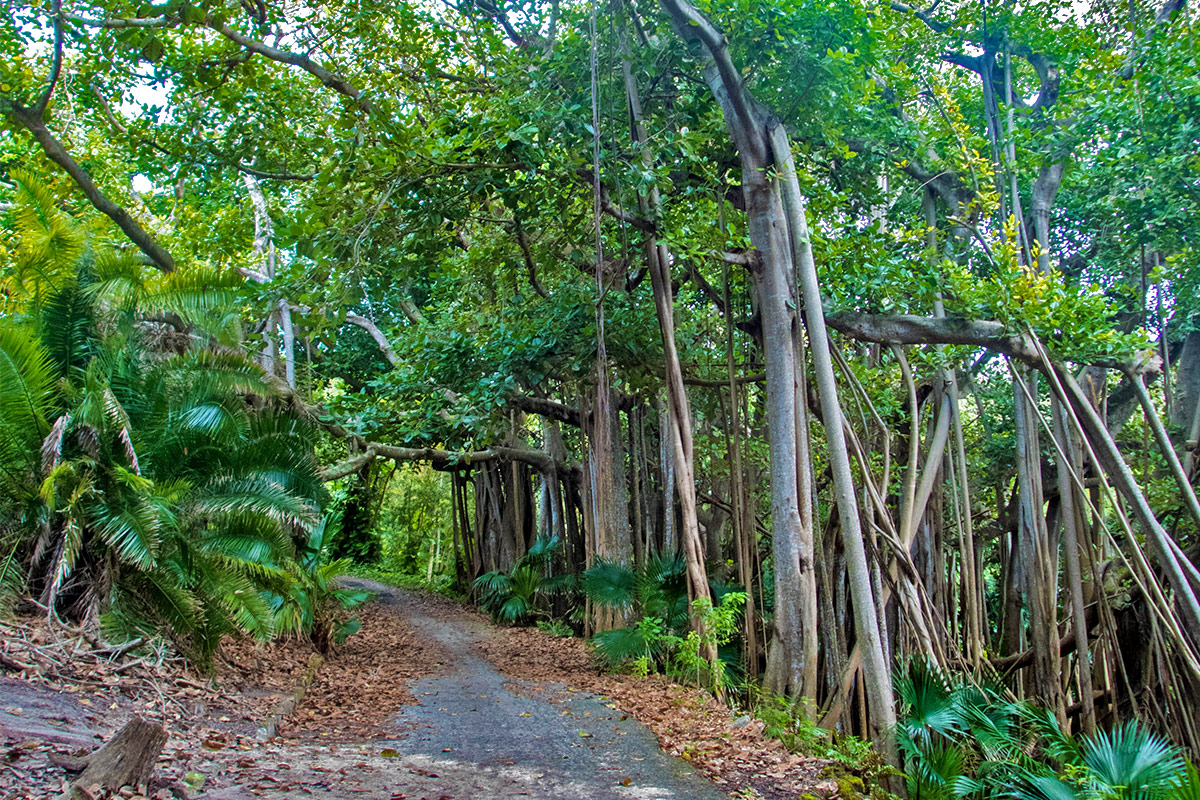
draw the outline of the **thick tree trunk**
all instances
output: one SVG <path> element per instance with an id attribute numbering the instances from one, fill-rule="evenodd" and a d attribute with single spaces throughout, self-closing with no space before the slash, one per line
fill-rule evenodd
<path id="1" fill-rule="evenodd" d="M 1175 425 L 1186 430 L 1190 429 L 1200 397 L 1200 330 L 1192 330 L 1185 336 L 1184 343 L 1175 361 L 1176 365 L 1171 420 Z"/>
<path id="2" fill-rule="evenodd" d="M 286 299 L 280 299 L 279 304 L 279 312 L 281 336 L 283 348 L 285 379 L 289 387 L 295 388 L 296 384 L 295 363 L 295 337 L 291 313 L 291 307 Z"/>
<path id="3" fill-rule="evenodd" d="M 664 396 L 660 401 L 659 418 L 659 446 L 662 475 L 661 487 L 662 521 L 662 552 L 667 555 L 673 555 L 678 552 L 677 529 L 675 507 L 676 462 L 670 429 L 669 408 Z"/>
<path id="4" fill-rule="evenodd" d="M 742 161 L 743 187 L 750 237 L 761 259 L 755 276 L 758 284 L 767 364 L 767 384 L 776 547 L 782 541 L 786 547 L 776 557 L 777 581 L 793 570 L 811 569 L 813 556 L 799 551 L 800 516 L 796 494 L 797 474 L 795 355 L 792 336 L 792 279 L 797 276 L 807 314 L 805 322 L 812 348 L 816 382 L 824 419 L 835 497 L 838 505 L 854 607 L 856 632 L 862 650 L 873 737 L 890 764 L 896 759 L 891 733 L 895 720 L 889 665 L 885 662 L 855 494 L 854 480 L 841 422 L 841 413 L 804 206 L 785 129 L 748 91 L 741 74 L 731 60 L 724 35 L 685 0 L 661 0 L 681 37 L 704 46 L 706 53 L 705 81 L 722 107 L 725 122 Z"/>
<path id="5" fill-rule="evenodd" d="M 1082 460 L 1076 440 L 1067 424 L 1062 404 L 1056 402 L 1053 406 L 1054 431 L 1059 450 L 1056 474 L 1063 529 L 1063 550 L 1072 614 L 1072 620 L 1077 646 L 1077 668 L 1081 709 L 1081 724 L 1084 733 L 1090 735 L 1096 732 L 1096 719 L 1093 692 L 1093 675 L 1080 554 L 1082 540 L 1078 491 L 1071 478 L 1082 474 Z"/>
<path id="6" fill-rule="evenodd" d="M 1066 723 L 1065 708 L 1059 682 L 1058 634 L 1056 612 L 1056 574 L 1049 550 L 1041 475 L 1041 464 L 1036 412 L 1031 399 L 1025 396 L 1025 387 L 1030 385 L 1035 392 L 1037 385 L 1019 377 L 1014 383 L 1014 408 L 1017 449 L 1016 459 L 1020 493 L 1018 528 L 1022 550 L 1026 555 L 1023 563 L 1025 580 L 1024 592 L 1030 617 L 1029 634 L 1034 656 L 1033 682 L 1038 699 L 1054 711 L 1062 724 Z"/>
<path id="7" fill-rule="evenodd" d="M 631 565 L 633 561 L 632 541 L 630 531 L 627 487 L 625 479 L 624 451 L 619 409 L 610 402 L 602 402 L 603 389 L 598 388 L 596 398 L 591 407 L 589 430 L 587 445 L 589 497 L 591 507 L 592 551 L 598 557 L 621 564 Z M 604 608 L 595 612 L 594 631 L 601 631 L 622 627 L 627 623 L 626 614 L 615 610 Z"/>

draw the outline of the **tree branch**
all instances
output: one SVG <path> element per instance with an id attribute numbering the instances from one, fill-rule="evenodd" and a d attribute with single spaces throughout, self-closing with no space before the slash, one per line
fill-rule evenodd
<path id="1" fill-rule="evenodd" d="M 52 11 L 54 35 L 52 67 L 45 90 L 31 110 L 40 118 L 43 118 L 61 75 L 64 43 L 62 5 L 61 0 L 52 0 Z"/>
<path id="2" fill-rule="evenodd" d="M 376 443 L 367 443 L 365 452 L 320 470 L 320 477 L 325 481 L 332 481 L 350 474 L 378 458 L 385 458 L 400 462 L 428 462 L 437 469 L 457 469 L 468 468 L 476 464 L 500 460 L 511 461 L 528 464 L 543 473 L 569 474 L 574 468 L 569 463 L 557 459 L 542 451 L 504 446 L 495 446 L 488 449 L 468 452 L 443 450 L 436 448 L 408 448 Z"/>
<path id="3" fill-rule="evenodd" d="M 661 4 L 670 16 L 679 35 L 686 41 L 702 44 L 708 55 L 708 66 L 720 81 L 706 81 L 722 106 L 734 117 L 729 127 L 732 132 L 757 130 L 763 126 L 762 109 L 747 92 L 742 74 L 733 62 L 725 36 L 709 19 L 689 3 L 678 0 L 662 0 Z M 751 156 L 754 162 L 763 163 L 766 159 L 765 144 L 756 137 L 745 137 L 737 134 L 737 144 L 739 151 Z"/>
<path id="4" fill-rule="evenodd" d="M 519 221 L 515 221 L 515 235 L 523 256 L 531 286 L 538 295 L 544 298 L 550 297 L 542 285 L 537 275 L 536 267 L 527 238 Z"/>
<path id="5" fill-rule="evenodd" d="M 684 383 L 691 386 L 714 388 L 728 388 L 730 383 L 730 378 L 725 378 L 712 380 L 690 377 L 684 377 Z M 740 384 L 765 382 L 766 378 L 765 372 L 733 377 L 734 382 Z"/>
<path id="6" fill-rule="evenodd" d="M 527 413 L 532 413 L 579 428 L 581 424 L 581 418 L 578 410 L 552 400 L 525 395 L 514 394 L 509 399 L 508 404 Z"/>
<path id="7" fill-rule="evenodd" d="M 928 9 L 922 10 L 895 0 L 891 0 L 887 5 L 895 11 L 913 16 L 925 23 L 929 28 L 938 33 L 945 32 L 949 27 L 949 23 L 941 22 L 933 18 L 932 14 L 940 4 L 940 0 L 933 3 Z"/>
<path id="8" fill-rule="evenodd" d="M 425 316 L 408 295 L 408 287 L 403 287 L 397 298 L 397 305 L 406 318 L 414 325 L 418 325 L 425 322 Z"/>
<path id="9" fill-rule="evenodd" d="M 317 177 L 317 173 L 305 173 L 273 172 L 263 171 L 247 166 L 239 161 L 234 160 L 227 163 L 237 171 L 259 179 L 289 181 L 308 181 L 313 180 Z"/>
<path id="10" fill-rule="evenodd" d="M 98 20 L 72 14 L 66 14 L 65 19 L 70 22 L 88 27 L 111 29 L 150 28 L 168 27 L 177 23 L 177 18 L 165 15 L 151 18 L 119 18 Z"/>
<path id="11" fill-rule="evenodd" d="M 363 100 L 361 90 L 346 79 L 312 60 L 307 53 L 298 53 L 277 48 L 244 35 L 224 23 L 219 23 L 210 18 L 207 23 L 209 27 L 248 50 L 277 62 L 299 67 L 315 77 L 324 85 L 359 102 L 365 108 L 369 108 L 369 103 Z"/>
<path id="12" fill-rule="evenodd" d="M 838 312 L 826 315 L 826 321 L 829 326 L 854 339 L 886 344 L 946 344 L 969 345 L 995 350 L 1028 363 L 1040 363 L 1036 346 L 1025 337 L 1009 333 L 1002 324 L 992 321 L 973 321 L 951 318 L 922 317 L 913 315 L 882 316 L 855 312 Z"/>
<path id="13" fill-rule="evenodd" d="M 826 313 L 825 320 L 828 326 L 856 340 L 887 344 L 941 344 L 974 346 L 1000 353 L 1042 369 L 1045 365 L 1034 341 L 1028 336 L 1011 332 L 999 322 L 987 320 L 969 320 L 947 317 L 934 318 L 911 315 L 885 316 L 854 312 Z M 1143 354 L 1136 354 L 1129 359 L 1095 358 L 1077 362 L 1139 374 L 1156 371 L 1161 366 L 1153 359 L 1146 359 Z"/>
<path id="14" fill-rule="evenodd" d="M 116 204 L 100 191 L 90 176 L 72 157 L 47 127 L 40 112 L 13 104 L 9 114 L 13 120 L 30 132 L 48 158 L 63 168 L 82 191 L 94 208 L 112 219 L 135 245 L 159 268 L 165 272 L 173 272 L 175 265 L 172 256 L 122 207 Z"/>
<path id="15" fill-rule="evenodd" d="M 366 330 L 379 347 L 386 360 L 394 367 L 398 365 L 398 359 L 395 352 L 386 336 L 371 319 L 349 311 L 346 315 L 346 322 Z"/>
<path id="16" fill-rule="evenodd" d="M 1144 35 L 1141 43 L 1143 48 L 1150 43 L 1157 34 L 1159 30 L 1169 24 L 1174 17 L 1186 4 L 1186 0 L 1167 0 L 1157 13 L 1154 21 Z M 1144 60 L 1144 56 L 1141 52 L 1131 53 L 1130 61 L 1122 70 L 1121 77 L 1126 80 L 1131 80 L 1135 72 Z"/>

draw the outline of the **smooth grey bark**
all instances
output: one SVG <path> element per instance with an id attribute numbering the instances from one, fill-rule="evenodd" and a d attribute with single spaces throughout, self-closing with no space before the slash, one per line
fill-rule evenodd
<path id="1" fill-rule="evenodd" d="M 1074 378 L 1064 366 L 1056 364 L 1051 367 L 1051 376 L 1060 400 L 1069 405 L 1093 447 L 1100 465 L 1112 481 L 1114 488 L 1125 498 L 1146 535 L 1152 551 L 1176 595 L 1180 618 L 1194 646 L 1200 646 L 1200 602 L 1187 577 L 1188 570 L 1180 562 L 1188 560 L 1175 546 L 1170 536 L 1156 517 L 1127 463 L 1099 416 Z"/>
<path id="2" fill-rule="evenodd" d="M 799 684 L 791 687 L 790 694 L 815 700 L 818 688 L 819 644 L 818 623 L 819 609 L 817 591 L 813 470 L 809 426 L 810 418 L 807 395 L 807 370 L 803 332 L 797 324 L 794 331 L 796 457 L 797 461 L 797 502 L 801 521 L 796 536 L 798 572 L 795 587 L 786 586 L 784 590 L 795 597 L 799 630 L 778 631 L 789 637 L 785 652 L 791 657 L 790 680 L 799 677 Z M 802 712 L 809 716 L 815 716 L 815 703 L 807 703 Z M 786 687 L 779 690 L 782 694 Z"/>
<path id="3" fill-rule="evenodd" d="M 705 80 L 723 110 L 726 125 L 740 156 L 750 238 L 761 259 L 754 275 L 758 284 L 765 348 L 772 474 L 774 535 L 794 541 L 801 522 L 796 494 L 795 354 L 792 340 L 791 279 L 795 273 L 807 312 L 805 322 L 811 344 L 818 394 L 821 404 L 855 614 L 855 628 L 862 651 L 866 694 L 870 707 L 872 736 L 888 762 L 895 763 L 895 749 L 890 736 L 895 720 L 889 665 L 885 662 L 862 533 L 850 460 L 841 424 L 842 418 L 803 199 L 796 176 L 787 134 L 781 123 L 749 93 L 740 72 L 732 62 L 724 35 L 687 0 L 661 0 L 680 37 L 699 44 L 705 49 Z M 786 562 L 794 555 L 785 551 Z"/>
<path id="4" fill-rule="evenodd" d="M 678 552 L 674 501 L 676 477 L 675 462 L 675 453 L 671 436 L 668 404 L 665 396 L 661 399 L 659 412 L 660 432 L 660 460 L 662 471 L 663 517 L 663 553 L 669 555 L 673 555 Z"/>
<path id="5" fill-rule="evenodd" d="M 373 320 L 353 312 L 348 312 L 346 316 L 346 322 L 361 328 L 367 332 L 376 343 L 383 355 L 390 365 L 394 367 L 398 365 L 398 358 L 390 342 L 387 337 Z"/>
<path id="6" fill-rule="evenodd" d="M 1145 416 L 1151 427 L 1160 450 L 1170 469 L 1185 503 L 1198 530 L 1200 530 L 1200 503 L 1165 429 L 1162 420 L 1159 416 L 1141 376 L 1128 374 L 1127 378 L 1134 387 Z"/>
<path id="7" fill-rule="evenodd" d="M 1077 442 L 1066 422 L 1062 403 L 1055 402 L 1052 407 L 1054 434 L 1061 447 L 1058 459 L 1061 463 L 1056 471 L 1056 482 L 1060 499 L 1060 513 L 1063 523 L 1063 553 L 1072 612 L 1072 621 L 1078 649 L 1077 664 L 1081 709 L 1081 725 L 1084 733 L 1090 735 L 1096 732 L 1096 721 L 1093 691 L 1093 675 L 1086 610 L 1086 602 L 1083 591 L 1083 576 L 1080 548 L 1082 540 L 1081 507 L 1071 473 L 1082 475 L 1082 459 Z"/>
<path id="8" fill-rule="evenodd" d="M 1032 399 L 1024 394 L 1027 385 L 1036 398 L 1036 385 L 1027 375 L 1023 381 L 1018 377 L 1013 386 L 1017 476 L 1019 495 L 1018 534 L 1023 555 L 1024 595 L 1030 617 L 1029 636 L 1034 653 L 1033 676 L 1037 696 L 1053 710 L 1061 723 L 1066 724 L 1066 713 L 1059 682 L 1058 638 L 1055 597 L 1056 577 L 1049 551 L 1041 470 L 1040 450 L 1036 414 Z"/>
<path id="9" fill-rule="evenodd" d="M 971 498 L 960 403 L 960 395 L 957 371 L 951 368 L 942 370 L 942 375 L 949 399 L 952 428 L 954 437 L 954 449 L 951 468 L 961 506 L 958 510 L 960 540 L 961 604 L 964 620 L 964 638 L 967 654 L 974 666 L 978 668 L 983 658 L 984 642 L 984 630 L 981 611 L 984 602 L 979 588 L 971 504 Z M 927 188 L 922 197 L 922 204 L 926 219 L 926 245 L 932 267 L 936 268 L 938 256 L 938 232 L 936 198 L 934 192 Z M 934 303 L 935 318 L 945 319 L 944 305 L 940 291 Z"/>
<path id="10" fill-rule="evenodd" d="M 295 337 L 291 314 L 291 307 L 285 297 L 279 300 L 279 314 L 285 377 L 288 386 L 294 389 L 296 384 L 295 375 Z"/>
<path id="11" fill-rule="evenodd" d="M 1184 459 L 1185 468 L 1189 475 L 1194 471 L 1197 461 L 1197 450 L 1200 445 L 1200 330 L 1193 330 L 1187 334 L 1176 362 L 1174 394 L 1171 410 L 1171 422 L 1184 430 L 1186 453 Z"/>

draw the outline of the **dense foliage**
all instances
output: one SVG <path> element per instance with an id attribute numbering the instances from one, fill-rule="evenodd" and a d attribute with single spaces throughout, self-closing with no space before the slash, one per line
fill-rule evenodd
<path id="1" fill-rule="evenodd" d="M 0 359 L 4 372 L 0 419 L 3 460 L 2 502 L 9 525 L 6 564 L 28 564 L 29 589 L 50 615 L 86 623 L 104 622 L 117 635 L 164 632 L 200 656 L 208 656 L 225 633 L 241 632 L 265 639 L 273 634 L 280 611 L 287 631 L 308 634 L 314 620 L 297 618 L 291 606 L 303 601 L 306 581 L 324 580 L 316 563 L 298 558 L 298 543 L 309 545 L 325 494 L 314 460 L 308 424 L 269 402 L 255 408 L 246 397 L 264 395 L 265 373 L 238 351 L 189 347 L 185 341 L 165 348 L 141 301 L 150 295 L 155 308 L 186 314 L 214 299 L 207 289 L 168 280 L 148 287 L 139 267 L 57 207 L 57 198 L 30 177 L 18 174 L 16 259 L 8 301 L 14 306 L 0 335 Z"/>
<path id="2" fill-rule="evenodd" d="M 911 794 L 1022 792 L 1032 796 L 1156 796 L 1181 774 L 1180 748 L 1200 748 L 1200 501 L 1200 253 L 1200 84 L 1193 10 L 1185 0 L 1010 3 L 797 2 L 411 3 L 41 0 L 14 4 L 0 31 L 3 238 L 0 257 L 0 586 L 17 584 L 50 614 L 123 632 L 162 630 L 203 655 L 226 633 L 308 632 L 321 647 L 347 633 L 333 576 L 353 560 L 451 583 L 500 620 L 586 634 L 612 664 L 693 674 L 720 692 L 736 685 L 783 704 L 793 731 L 821 728 L 873 739 L 889 764 L 907 763 Z M 1117 754 L 1157 771 L 1142 790 L 1116 767 Z M 994 753 L 966 742 L 985 722 L 1006 727 Z M 916 658 L 930 671 L 893 674 Z"/>

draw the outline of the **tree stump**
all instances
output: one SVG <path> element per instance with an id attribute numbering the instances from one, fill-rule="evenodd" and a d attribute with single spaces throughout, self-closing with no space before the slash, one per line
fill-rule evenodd
<path id="1" fill-rule="evenodd" d="M 90 796 L 88 790 L 95 786 L 111 791 L 127 786 L 138 786 L 148 782 L 158 757 L 166 743 L 168 735 L 164 727 L 146 721 L 136 715 L 108 742 L 86 758 L 86 767 L 71 785 L 71 789 L 63 796 L 64 800 L 81 800 Z"/>

